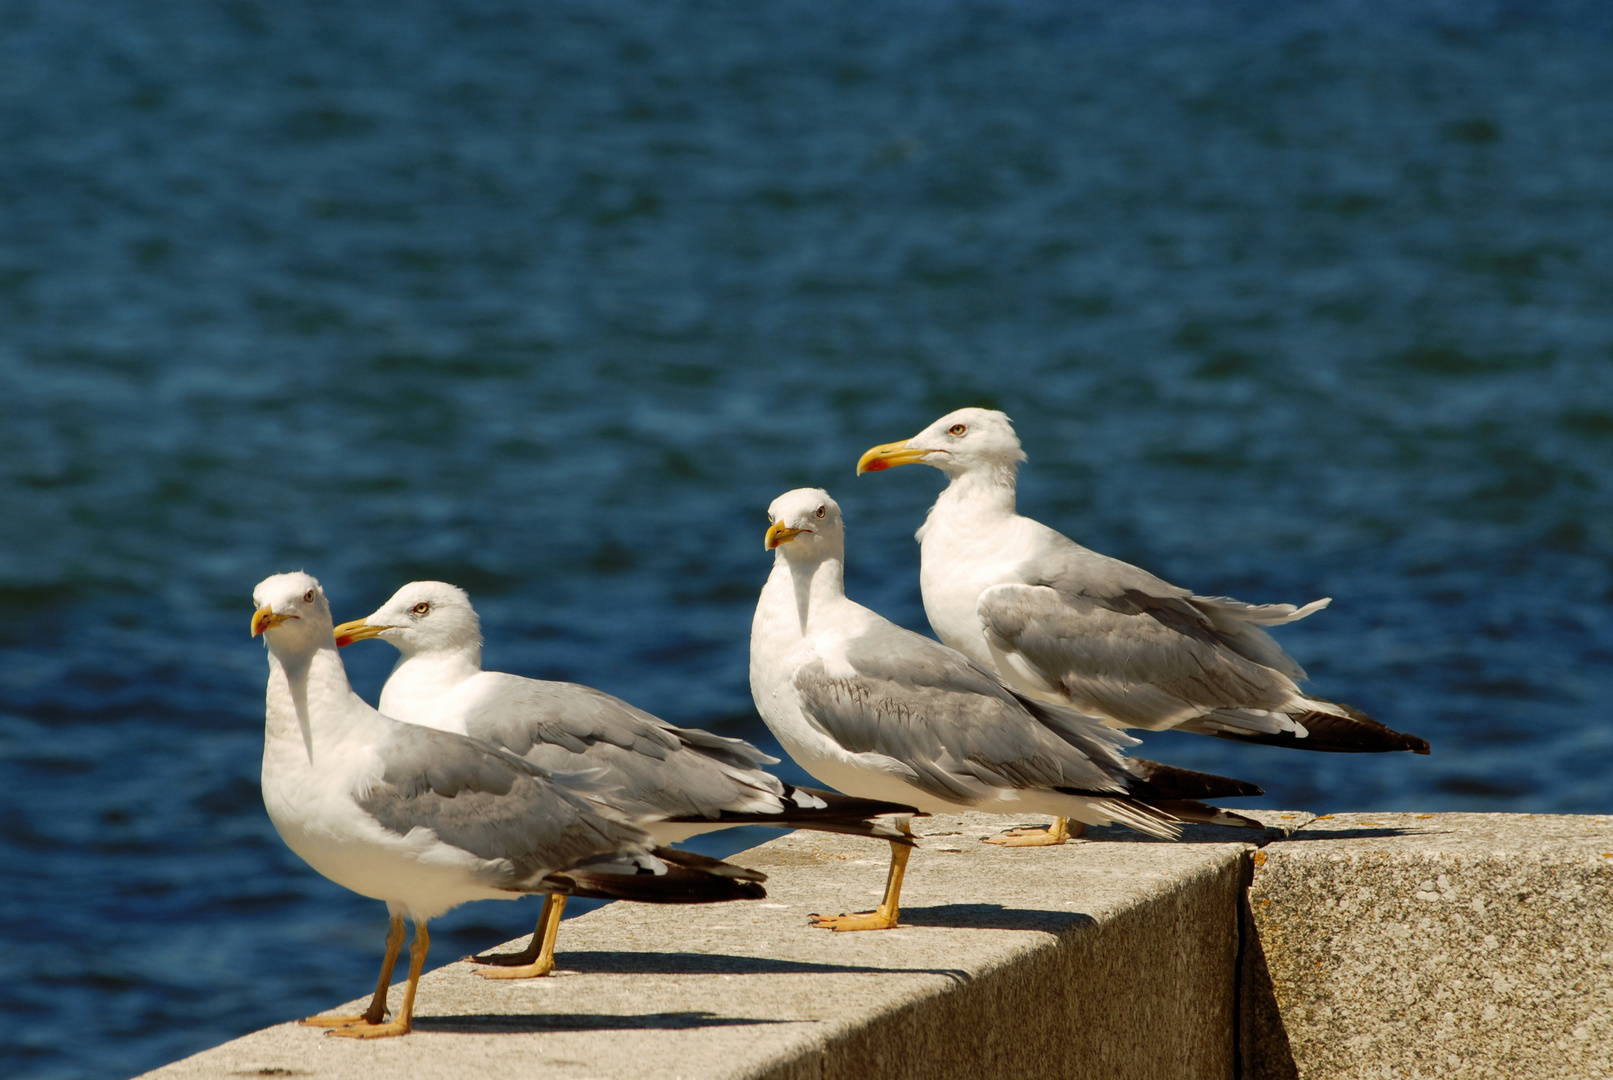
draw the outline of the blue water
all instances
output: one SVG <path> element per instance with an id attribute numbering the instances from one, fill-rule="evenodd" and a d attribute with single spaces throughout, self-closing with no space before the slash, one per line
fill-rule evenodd
<path id="1" fill-rule="evenodd" d="M 1613 63 L 1613 21 L 1601 5 L 1478 3 L 989 3 L 425 3 L 0 0 L 0 1073 L 37 1078 L 120 1077 L 366 991 L 380 953 L 383 911 L 313 876 L 273 835 L 257 790 L 264 658 L 246 631 L 254 582 L 299 567 L 321 577 L 342 619 L 366 614 L 404 580 L 433 576 L 466 586 L 483 612 L 492 667 L 602 686 L 670 719 L 769 742 L 748 700 L 747 642 L 768 500 L 794 485 L 827 485 L 847 510 L 851 594 L 906 626 L 923 628 L 912 535 L 941 478 L 922 468 L 853 479 L 857 455 L 967 403 L 1006 408 L 1029 450 L 1020 505 L 1075 538 L 1206 593 L 1334 606 L 1281 634 L 1317 689 L 1433 741 L 1431 758 L 1306 755 L 1183 736 L 1149 738 L 1146 754 L 1263 783 L 1272 808 L 1613 811 Z M 520 933 L 536 912 L 526 904 L 462 908 L 437 932 L 436 962 Z M 373 696 L 391 658 L 379 644 L 350 651 L 355 682 Z"/>

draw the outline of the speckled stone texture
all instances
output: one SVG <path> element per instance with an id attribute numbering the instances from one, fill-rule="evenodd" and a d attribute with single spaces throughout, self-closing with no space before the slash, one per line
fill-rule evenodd
<path id="1" fill-rule="evenodd" d="M 564 923 L 558 939 L 558 975 L 524 982 L 491 982 L 474 977 L 469 964 L 449 963 L 421 980 L 414 1035 L 368 1043 L 330 1038 L 318 1031 L 282 1023 L 149 1074 L 169 1080 L 272 1076 L 346 1080 L 470 1080 L 514 1077 L 777 1080 L 845 1078 L 1156 1080 L 1233 1080 L 1239 918 L 1251 844 L 1282 837 L 1310 815 L 1257 812 L 1272 828 L 1260 831 L 1191 827 L 1182 843 L 1157 843 L 1125 830 L 1094 830 L 1094 841 L 1049 848 L 1004 849 L 979 842 L 1013 822 L 985 815 L 937 816 L 916 823 L 921 843 L 909 866 L 898 930 L 836 934 L 808 927 L 808 913 L 864 910 L 877 902 L 885 881 L 888 846 L 851 837 L 795 833 L 732 857 L 769 874 L 767 901 L 683 908 L 616 903 Z M 535 903 L 507 909 L 512 930 L 531 924 Z M 355 991 L 374 975 L 368 968 L 352 972 Z M 377 958 L 385 912 L 376 904 Z"/>
<path id="2" fill-rule="evenodd" d="M 1245 936 L 1240 1010 L 1242 1075 L 1246 1080 L 1452 1077 L 1613 1078 L 1613 816 L 1362 814 L 1325 817 L 1254 854 Z"/>

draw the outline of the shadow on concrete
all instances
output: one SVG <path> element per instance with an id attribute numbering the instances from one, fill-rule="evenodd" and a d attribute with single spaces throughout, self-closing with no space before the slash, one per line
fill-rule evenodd
<path id="1" fill-rule="evenodd" d="M 901 908 L 900 921 L 901 926 L 972 929 L 1032 930 L 1058 934 L 1075 927 L 1095 925 L 1091 916 L 1077 912 L 1007 908 L 997 904 L 973 903 Z"/>
<path id="2" fill-rule="evenodd" d="M 1234 971 L 1237 984 L 1234 997 L 1236 1050 L 1233 1069 L 1235 1080 L 1297 1080 L 1298 1072 L 1253 914 L 1247 879 L 1240 898 L 1238 957 Z"/>
<path id="3" fill-rule="evenodd" d="M 1289 837 L 1287 830 L 1275 827 L 1258 829 L 1196 824 L 1189 824 L 1183 828 L 1182 834 L 1176 839 L 1153 837 L 1119 826 L 1090 827 L 1086 835 L 1090 841 L 1110 843 L 1193 844 L 1227 844 L 1236 843 L 1263 846 Z"/>
<path id="4" fill-rule="evenodd" d="M 415 1031 L 471 1034 L 522 1033 L 550 1033 L 607 1030 L 673 1030 L 801 1022 L 788 1020 L 718 1016 L 707 1012 L 690 1011 L 628 1015 L 593 1014 L 478 1014 L 414 1017 L 413 1024 Z"/>
<path id="5" fill-rule="evenodd" d="M 1437 830 L 1411 829 L 1404 829 L 1392 827 L 1340 829 L 1329 831 L 1325 827 L 1317 828 L 1313 826 L 1290 835 L 1280 842 L 1285 843 L 1330 840 L 1339 840 L 1429 835 L 1434 834 Z"/>
<path id="6" fill-rule="evenodd" d="M 820 963 L 759 957 L 680 952 L 669 953 L 625 951 L 591 951 L 575 952 L 563 950 L 556 955 L 561 971 L 593 974 L 932 974 L 961 979 L 966 977 L 962 971 L 951 969 L 894 968 L 847 964 Z M 907 911 L 903 909 L 902 922 L 907 923 Z"/>

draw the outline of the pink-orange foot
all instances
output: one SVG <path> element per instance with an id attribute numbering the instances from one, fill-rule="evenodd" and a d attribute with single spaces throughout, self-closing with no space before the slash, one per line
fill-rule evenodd
<path id="1" fill-rule="evenodd" d="M 364 1015 L 351 1015 L 337 1016 L 317 1015 L 298 1021 L 301 1026 L 328 1028 L 338 1028 L 346 1026 L 369 1023 Z"/>
<path id="2" fill-rule="evenodd" d="M 475 970 L 475 974 L 482 978 L 496 980 L 525 979 L 546 976 L 553 972 L 556 966 L 553 956 L 549 956 L 534 962 L 513 964 L 506 966 L 494 966 Z M 485 961 L 480 958 L 472 958 L 476 962 L 498 965 L 498 961 Z"/>
<path id="3" fill-rule="evenodd" d="M 412 1029 L 409 1021 L 400 1019 L 378 1024 L 363 1022 L 346 1026 L 333 1028 L 326 1034 L 337 1037 L 360 1039 L 373 1039 L 408 1035 Z"/>
<path id="4" fill-rule="evenodd" d="M 1073 839 L 1079 839 L 1085 834 L 1085 825 L 1077 822 L 1072 828 L 1065 819 L 1060 819 L 1050 826 L 1044 827 L 1018 828 L 1007 830 L 998 836 L 985 838 L 984 842 L 1007 847 L 1033 847 L 1062 845 Z"/>
<path id="5" fill-rule="evenodd" d="M 890 929 L 898 926 L 896 913 L 888 913 L 883 908 L 871 912 L 830 916 L 812 916 L 811 927 L 841 932 Z"/>

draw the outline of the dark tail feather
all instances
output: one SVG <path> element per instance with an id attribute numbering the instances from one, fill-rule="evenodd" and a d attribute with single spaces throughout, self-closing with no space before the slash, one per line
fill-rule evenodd
<path id="1" fill-rule="evenodd" d="M 1260 822 L 1236 813 L 1190 799 L 1145 799 L 1146 804 L 1169 814 L 1181 821 L 1244 828 L 1262 829 L 1266 827 Z"/>
<path id="2" fill-rule="evenodd" d="M 1308 736 L 1298 739 L 1291 733 L 1266 734 L 1217 730 L 1209 733 L 1234 740 L 1322 752 L 1363 753 L 1406 751 L 1427 756 L 1430 752 L 1430 744 L 1420 737 L 1395 731 L 1350 706 L 1338 704 L 1348 715 L 1340 717 L 1329 713 L 1315 712 L 1294 715 L 1294 719 L 1307 728 Z"/>
<path id="3" fill-rule="evenodd" d="M 725 811 L 715 819 L 694 815 L 667 819 L 675 823 L 720 823 L 726 825 L 755 825 L 785 828 L 797 828 L 880 839 L 911 845 L 913 840 L 891 823 L 874 820 L 889 815 L 912 816 L 919 814 L 913 806 L 860 798 L 829 791 L 785 784 L 785 808 L 780 812 L 741 813 Z"/>
<path id="4" fill-rule="evenodd" d="M 759 883 L 768 880 L 764 873 L 690 851 L 667 847 L 657 847 L 652 850 L 654 855 L 669 864 L 689 870 L 706 873 L 733 879 Z"/>
<path id="5" fill-rule="evenodd" d="M 1178 768 L 1138 758 L 1131 758 L 1132 774 L 1138 779 L 1128 786 L 1128 794 L 1152 805 L 1160 805 L 1159 800 L 1185 799 L 1189 800 L 1264 795 L 1263 789 L 1253 784 L 1230 778 Z"/>
<path id="6" fill-rule="evenodd" d="M 541 883 L 549 890 L 567 895 L 601 899 L 618 899 L 649 903 L 682 904 L 765 898 L 764 874 L 691 852 L 662 847 L 654 849 L 654 854 L 668 866 L 665 873 L 622 873 L 599 869 L 579 868 L 547 875 Z"/>

